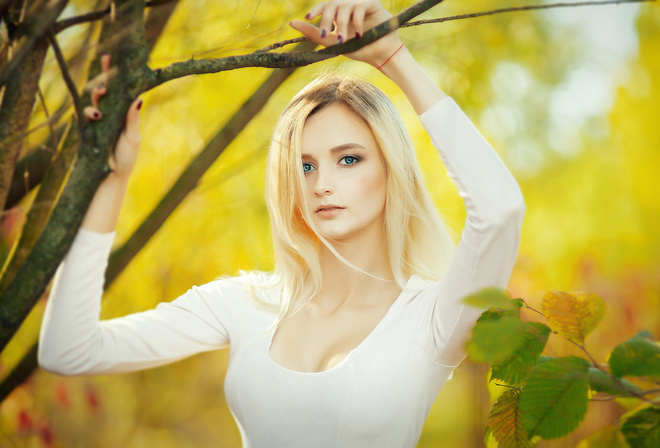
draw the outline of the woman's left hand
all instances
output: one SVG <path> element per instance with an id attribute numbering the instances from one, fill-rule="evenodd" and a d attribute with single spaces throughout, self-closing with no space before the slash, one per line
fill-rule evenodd
<path id="1" fill-rule="evenodd" d="M 378 0 L 333 0 L 320 3 L 311 8 L 304 18 L 308 20 L 312 20 L 317 17 L 321 17 L 319 28 L 308 22 L 297 20 L 292 21 L 290 25 L 311 40 L 326 47 L 345 42 L 354 37 L 359 38 L 368 30 L 392 17 L 392 14 L 387 11 Z M 352 59 L 368 63 L 378 68 L 401 47 L 402 43 L 396 31 L 395 31 L 356 51 L 344 55 Z M 335 28 L 331 30 L 334 22 Z"/>

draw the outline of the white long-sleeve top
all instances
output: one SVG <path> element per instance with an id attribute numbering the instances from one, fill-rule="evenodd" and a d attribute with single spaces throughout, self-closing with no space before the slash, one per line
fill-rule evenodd
<path id="1" fill-rule="evenodd" d="M 480 310 L 464 306 L 460 299 L 487 286 L 506 287 L 516 256 L 524 206 L 519 187 L 500 159 L 452 99 L 446 97 L 420 117 L 465 202 L 467 211 L 466 223 L 450 269 L 440 282 L 425 281 L 413 275 L 395 302 L 370 335 L 341 362 L 324 372 L 308 373 L 293 371 L 277 364 L 268 356 L 277 315 L 257 307 L 240 278 L 222 279 L 194 288 L 172 302 L 159 304 L 155 309 L 112 320 L 99 322 L 100 305 L 106 265 L 114 234 L 96 234 L 81 229 L 58 273 L 42 326 L 39 359 L 45 369 L 70 376 L 131 371 L 168 363 L 200 352 L 230 347 L 230 360 L 225 382 L 226 398 L 241 431 L 244 447 L 344 447 L 415 447 L 429 409 L 448 377 L 465 356 L 464 346 Z M 281 292 L 275 288 L 265 292 L 265 299 L 277 303 Z"/>

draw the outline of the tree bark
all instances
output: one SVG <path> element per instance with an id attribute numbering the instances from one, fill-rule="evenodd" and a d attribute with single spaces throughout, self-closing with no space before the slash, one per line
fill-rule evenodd
<path id="1" fill-rule="evenodd" d="M 37 92 L 39 79 L 48 46 L 45 39 L 41 39 L 35 45 L 31 53 L 16 70 L 7 83 L 0 108 L 0 210 L 4 209 L 4 205 L 10 188 L 15 165 L 23 142 L 22 136 L 28 126 Z"/>

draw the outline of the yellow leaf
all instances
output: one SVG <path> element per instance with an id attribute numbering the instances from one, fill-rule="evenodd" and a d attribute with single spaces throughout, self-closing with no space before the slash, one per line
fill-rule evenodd
<path id="1" fill-rule="evenodd" d="M 576 343 L 582 345 L 586 336 L 593 331 L 604 315 L 605 303 L 601 297 L 593 293 L 580 292 L 574 293 L 550 291 L 542 298 L 542 309 L 552 329 L 562 336 Z"/>

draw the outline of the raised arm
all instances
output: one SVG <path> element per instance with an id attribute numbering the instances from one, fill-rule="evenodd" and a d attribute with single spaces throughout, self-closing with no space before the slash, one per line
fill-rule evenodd
<path id="1" fill-rule="evenodd" d="M 180 359 L 191 354 L 220 347 L 228 343 L 228 333 L 209 310 L 209 297 L 213 297 L 214 285 L 193 289 L 173 303 L 162 304 L 154 310 L 104 322 L 99 321 L 101 297 L 103 293 L 104 276 L 114 235 L 114 230 L 137 154 L 139 142 L 138 118 L 141 102 L 139 98 L 130 106 L 123 131 L 114 150 L 110 163 L 113 170 L 98 189 L 86 213 L 80 230 L 56 275 L 42 324 L 38 358 L 41 366 L 49 371 L 66 375 L 77 375 L 120 372 L 151 367 Z M 92 90 L 92 105 L 84 110 L 88 120 L 98 120 L 103 117 L 97 106 L 99 100 L 106 92 L 105 86 L 101 85 Z M 104 73 L 110 70 L 110 58 L 106 55 L 101 59 Z"/>

